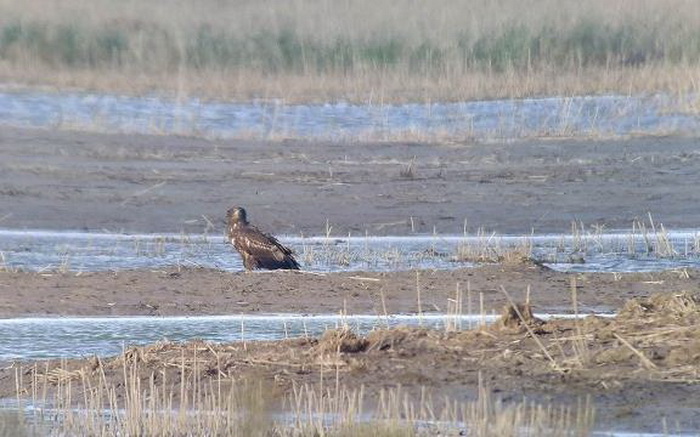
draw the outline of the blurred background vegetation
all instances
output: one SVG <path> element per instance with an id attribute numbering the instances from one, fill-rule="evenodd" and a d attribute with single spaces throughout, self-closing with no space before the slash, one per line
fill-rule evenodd
<path id="1" fill-rule="evenodd" d="M 159 1 L 77 0 L 0 0 L 0 82 L 23 85 L 43 85 L 136 94 L 151 92 L 224 99 L 282 98 L 292 101 L 421 101 L 602 93 L 673 92 L 696 92 L 700 68 L 700 2 L 685 0 L 591 0 L 583 2 L 571 0 L 435 0 L 297 0 L 283 1 L 163 0 Z"/>

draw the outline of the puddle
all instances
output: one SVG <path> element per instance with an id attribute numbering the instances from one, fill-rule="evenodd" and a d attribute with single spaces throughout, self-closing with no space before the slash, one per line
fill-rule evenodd
<path id="1" fill-rule="evenodd" d="M 436 235 L 396 237 L 280 237 L 281 242 L 294 249 L 304 270 L 319 272 L 356 271 L 391 271 L 415 269 L 451 269 L 475 266 L 472 262 L 461 261 L 479 255 L 489 258 L 515 250 L 521 251 L 557 270 L 583 272 L 619 272 L 652 271 L 685 268 L 700 268 L 700 230 L 667 231 L 661 234 L 618 232 L 569 236 L 561 235 L 504 236 L 495 234 L 476 236 Z M 241 259 L 223 237 L 218 235 L 150 234 L 121 234 L 27 230 L 0 230 L 0 268 L 34 271 L 114 271 L 130 269 L 155 269 L 173 267 L 203 267 L 231 271 L 243 271 Z"/>
<path id="2" fill-rule="evenodd" d="M 178 342 L 199 339 L 218 342 L 276 340 L 306 336 L 319 337 L 328 329 L 347 326 L 360 334 L 365 334 L 374 329 L 401 326 L 421 326 L 442 330 L 449 326 L 458 329 L 468 329 L 495 321 L 498 315 L 486 315 L 400 314 L 384 316 L 374 315 L 326 315 L 270 314 L 266 315 L 242 315 L 175 317 L 106 317 L 24 318 L 0 319 L 0 360 L 62 358 L 83 358 L 95 355 L 104 356 L 117 355 L 130 345 L 144 345 L 163 340 Z M 553 317 L 568 318 L 573 316 L 564 314 L 535 314 L 544 319 Z"/>
<path id="3" fill-rule="evenodd" d="M 341 103 L 290 105 L 280 101 L 258 101 L 249 103 L 206 102 L 196 99 L 177 101 L 152 97 L 129 97 L 112 95 L 68 92 L 52 93 L 33 91 L 0 91 L 0 119 L 4 124 L 18 126 L 73 128 L 111 132 L 180 134 L 227 138 L 307 138 L 337 140 L 358 139 L 382 139 L 410 135 L 486 139 L 562 135 L 569 136 L 649 134 L 695 134 L 700 128 L 700 118 L 685 109 L 695 96 L 688 96 L 682 99 L 665 95 L 635 96 L 613 95 L 440 103 L 388 105 L 357 105 Z"/>

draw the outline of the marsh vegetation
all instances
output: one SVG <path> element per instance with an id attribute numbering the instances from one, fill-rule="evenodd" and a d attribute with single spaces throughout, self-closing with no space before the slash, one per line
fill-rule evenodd
<path id="1" fill-rule="evenodd" d="M 622 386 L 633 388 L 642 397 L 661 389 L 686 397 L 679 385 L 697 385 L 697 324 L 700 307 L 697 294 L 681 293 L 629 300 L 614 318 L 556 319 L 544 321 L 532 316 L 529 304 L 508 303 L 497 323 L 467 331 L 414 328 L 377 329 L 361 337 L 347 327 L 327 331 L 318 338 L 302 337 L 273 342 L 240 342 L 219 344 L 200 341 L 182 343 L 162 342 L 142 347 L 131 347 L 115 357 L 48 361 L 23 367 L 18 364 L 0 371 L 2 391 L 15 390 L 19 405 L 27 403 L 36 409 L 30 418 L 63 432 L 96 435 L 124 434 L 201 435 L 364 435 L 372 428 L 373 435 L 521 435 L 589 435 L 599 418 L 620 420 L 626 407 L 612 401 Z M 692 423 L 652 423 L 660 418 L 658 414 L 643 421 L 645 426 L 669 432 L 684 432 Z M 504 390 L 516 393 L 526 389 L 527 397 L 513 395 L 506 401 L 498 394 Z M 579 303 L 573 283 L 570 298 L 575 309 Z M 694 408 L 692 400 L 679 401 L 679 408 Z M 558 393 L 558 403 L 551 403 L 551 393 Z"/>
<path id="2" fill-rule="evenodd" d="M 567 95 L 653 92 L 684 93 L 697 91 L 700 56 L 700 6 L 691 0 L 653 1 L 556 1 L 524 2 L 512 0 L 498 2 L 449 0 L 436 3 L 385 0 L 345 2 L 302 0 L 280 4 L 272 1 L 223 3 L 212 0 L 197 2 L 133 2 L 32 0 L 0 3 L 0 79 L 5 82 L 114 91 L 133 94 L 155 92 L 229 99 L 279 98 L 289 101 L 313 101 L 344 100 L 377 103 L 403 101 L 436 101 L 505 98 L 539 95 Z"/>

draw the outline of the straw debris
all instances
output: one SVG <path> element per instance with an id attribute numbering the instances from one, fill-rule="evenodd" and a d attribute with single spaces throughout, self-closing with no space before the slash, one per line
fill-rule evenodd
<path id="1" fill-rule="evenodd" d="M 328 330 L 322 335 L 314 349 L 315 353 L 321 354 L 334 353 L 357 353 L 365 351 L 370 342 L 365 338 L 360 337 L 347 328 L 342 329 Z"/>
<path id="2" fill-rule="evenodd" d="M 531 305 L 527 303 L 521 304 L 520 303 L 513 305 L 505 305 L 501 313 L 501 316 L 495 326 L 500 328 L 516 330 L 525 330 L 524 324 L 532 327 L 539 327 L 544 323 L 542 320 L 535 317 L 532 311 Z"/>
<path id="3" fill-rule="evenodd" d="M 644 299 L 632 299 L 628 301 L 620 312 L 618 317 L 622 319 L 653 318 L 664 318 L 670 321 L 675 320 L 682 320 L 690 322 L 700 319 L 700 293 L 682 292 L 678 294 L 656 294 Z"/>

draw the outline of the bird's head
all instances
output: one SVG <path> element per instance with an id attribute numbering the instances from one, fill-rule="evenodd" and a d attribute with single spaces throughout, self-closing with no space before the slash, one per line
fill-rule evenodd
<path id="1" fill-rule="evenodd" d="M 241 207 L 234 206 L 230 208 L 227 212 L 227 216 L 228 222 L 231 225 L 244 224 L 248 223 L 247 219 L 247 215 L 245 209 Z"/>

